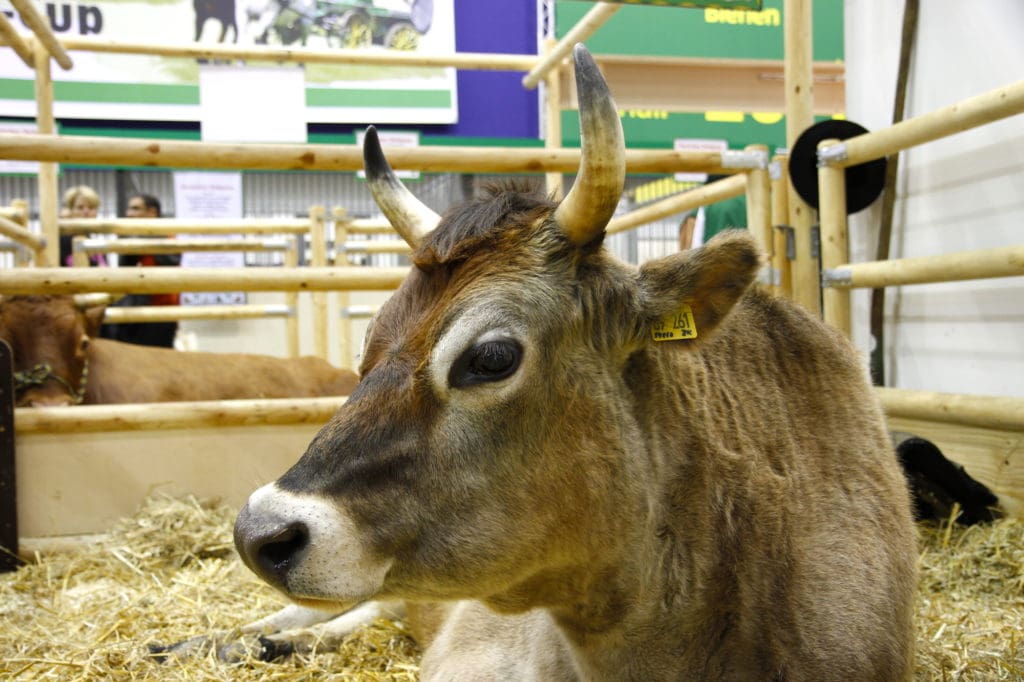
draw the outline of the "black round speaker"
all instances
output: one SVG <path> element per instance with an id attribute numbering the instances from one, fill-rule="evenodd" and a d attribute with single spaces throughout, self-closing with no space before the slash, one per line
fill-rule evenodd
<path id="1" fill-rule="evenodd" d="M 812 125 L 801 134 L 790 151 L 789 170 L 791 181 L 800 197 L 815 209 L 819 207 L 817 148 L 821 141 L 831 139 L 845 140 L 868 132 L 863 126 L 848 120 L 830 119 Z M 875 201 L 884 189 L 887 162 L 884 157 L 845 169 L 846 193 L 846 213 L 851 214 L 861 210 Z"/>

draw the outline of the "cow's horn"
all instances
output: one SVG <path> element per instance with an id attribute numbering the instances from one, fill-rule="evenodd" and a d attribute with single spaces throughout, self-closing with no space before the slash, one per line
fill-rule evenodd
<path id="1" fill-rule="evenodd" d="M 415 197 L 402 183 L 393 172 L 383 153 L 376 129 L 372 125 L 366 129 L 363 147 L 365 171 L 369 189 L 375 201 L 397 232 L 414 248 L 418 246 L 424 236 L 438 224 L 440 217 Z"/>
<path id="2" fill-rule="evenodd" d="M 581 43 L 574 47 L 575 72 L 581 132 L 581 162 L 575 183 L 556 211 L 555 218 L 573 242 L 580 245 L 586 244 L 603 234 L 605 226 L 614 213 L 623 191 L 625 174 L 624 138 L 618 112 L 607 85 L 591 55 Z"/>

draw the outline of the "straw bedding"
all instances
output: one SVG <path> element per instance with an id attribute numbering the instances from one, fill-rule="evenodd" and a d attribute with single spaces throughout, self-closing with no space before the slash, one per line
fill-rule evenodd
<path id="1" fill-rule="evenodd" d="M 419 651 L 402 623 L 383 619 L 349 637 L 340 652 L 317 652 L 267 664 L 253 659 L 229 666 L 210 655 L 189 660 L 158 662 L 150 657 L 147 644 L 176 642 L 209 631 L 230 629 L 278 609 L 285 601 L 246 570 L 234 555 L 230 537 L 235 510 L 194 500 L 154 497 L 134 517 L 122 521 L 107 537 L 77 552 L 44 556 L 11 574 L 0 575 L 0 678 L 32 680 L 156 679 L 167 680 L 416 680 Z M 921 526 L 921 580 L 918 602 L 918 643 L 917 680 L 1024 680 L 1024 522 L 1009 519 L 967 529 L 946 524 Z"/>

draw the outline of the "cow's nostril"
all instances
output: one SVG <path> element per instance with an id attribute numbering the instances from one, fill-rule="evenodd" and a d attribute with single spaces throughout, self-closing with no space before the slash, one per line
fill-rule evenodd
<path id="1" fill-rule="evenodd" d="M 294 522 L 265 538 L 256 552 L 256 560 L 261 570 L 270 575 L 276 577 L 283 582 L 283 578 L 289 569 L 292 561 L 308 544 L 309 536 L 307 527 L 302 522 Z"/>

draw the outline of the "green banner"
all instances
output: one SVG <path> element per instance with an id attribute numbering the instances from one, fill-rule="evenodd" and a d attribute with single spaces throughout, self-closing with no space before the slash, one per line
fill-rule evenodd
<path id="1" fill-rule="evenodd" d="M 762 6 L 762 0 L 604 0 L 608 2 L 627 4 L 655 6 L 666 6 L 686 8 L 705 8 L 751 10 L 760 10 Z"/>
<path id="2" fill-rule="evenodd" d="M 704 8 L 687 10 L 671 7 L 627 6 L 618 11 L 586 43 L 596 55 L 606 54 L 719 59 L 765 59 L 780 60 L 784 57 L 783 10 L 784 0 L 764 0 L 762 11 Z M 632 148 L 672 148 L 677 138 L 725 139 L 731 149 L 741 149 L 750 144 L 765 144 L 772 150 L 786 146 L 786 126 L 783 112 L 710 111 L 701 113 L 676 113 L 654 109 L 628 109 L 620 112 L 627 145 Z M 843 3 L 836 0 L 815 0 L 813 6 L 813 52 L 815 61 L 841 61 L 843 57 Z M 590 8 L 586 2 L 558 2 L 556 32 L 561 38 Z M 579 128 L 576 111 L 562 113 L 563 144 L 570 147 L 579 145 Z"/>
<path id="3" fill-rule="evenodd" d="M 714 9 L 686 9 L 650 6 L 624 6 L 609 19 L 586 43 L 592 53 L 652 56 L 750 59 L 782 59 L 784 55 L 783 32 L 783 0 L 764 0 L 762 11 Z M 813 57 L 815 61 L 835 61 L 843 59 L 843 3 L 838 0 L 815 0 L 813 4 Z M 560 39 L 593 7 L 587 2 L 559 1 L 556 6 L 556 33 Z"/>

